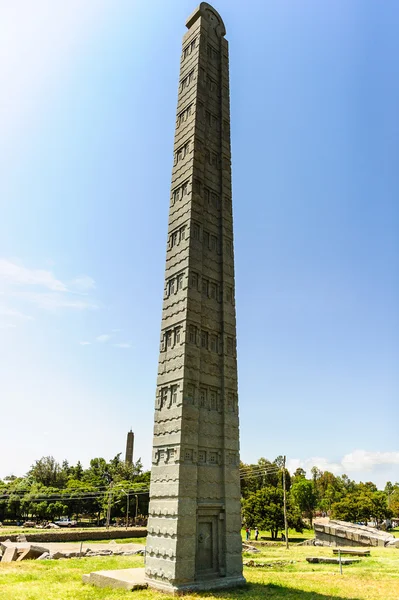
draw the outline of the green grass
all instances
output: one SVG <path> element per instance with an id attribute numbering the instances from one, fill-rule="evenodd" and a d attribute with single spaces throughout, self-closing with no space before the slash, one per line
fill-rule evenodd
<path id="1" fill-rule="evenodd" d="M 110 541 L 114 541 L 118 544 L 122 544 L 133 543 L 145 545 L 146 541 L 146 537 L 142 537 L 140 538 L 124 538 L 112 540 L 104 539 L 106 540 L 93 540 L 83 541 L 84 545 L 97 544 L 106 544 L 110 542 Z M 44 541 L 43 544 L 45 545 Z"/>
<path id="2" fill-rule="evenodd" d="M 306 556 L 332 556 L 332 548 L 320 548 L 291 546 L 288 552 L 282 545 L 264 547 L 260 554 L 244 554 L 244 561 L 266 562 L 273 565 L 265 568 L 246 567 L 244 571 L 248 584 L 245 588 L 215 593 L 208 593 L 185 596 L 186 600 L 196 600 L 200 598 L 226 600 L 351 600 L 399 600 L 399 549 L 371 549 L 371 557 L 362 559 L 360 563 L 344 567 L 343 576 L 339 574 L 338 566 L 310 564 L 305 561 Z M 170 596 L 151 591 L 129 592 L 120 590 L 98 589 L 81 583 L 81 575 L 96 570 L 138 567 L 143 566 L 143 558 L 134 556 L 128 556 L 73 559 L 60 561 L 30 561 L 0 565 L 0 600 L 120 600 L 130 600 L 136 598 L 140 600 L 169 600 Z M 290 563 L 284 566 L 274 565 L 277 561 Z"/>
<path id="3" fill-rule="evenodd" d="M 289 529 L 289 540 L 295 542 L 300 542 L 304 541 L 308 539 L 314 538 L 314 533 L 313 529 L 304 529 L 302 533 L 297 532 L 293 529 Z M 258 541 L 266 541 L 271 541 L 271 536 L 270 531 L 264 531 L 259 530 L 259 534 Z M 250 542 L 255 540 L 255 534 L 253 528 L 251 531 L 251 537 L 249 541 Z M 241 533 L 243 541 L 246 541 L 246 533 L 244 528 Z M 280 532 L 278 539 L 275 543 L 282 542 Z M 264 540 L 261 538 L 265 538 Z"/>

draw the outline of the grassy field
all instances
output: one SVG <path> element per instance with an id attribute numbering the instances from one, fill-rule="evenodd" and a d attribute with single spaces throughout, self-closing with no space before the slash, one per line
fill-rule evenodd
<path id="1" fill-rule="evenodd" d="M 252 560 L 267 563 L 268 567 L 245 567 L 245 574 L 248 584 L 245 588 L 213 594 L 209 593 L 185 596 L 186 600 L 192 600 L 200 598 L 226 600 L 240 599 L 247 600 L 399 600 L 399 549 L 371 549 L 371 557 L 362 559 L 360 563 L 344 567 L 343 576 L 339 574 L 338 566 L 310 564 L 305 561 L 306 556 L 332 556 L 332 550 L 328 548 L 299 547 L 291 546 L 288 551 L 281 545 L 264 547 L 260 554 L 244 554 L 244 561 Z M 95 570 L 128 568 L 143 566 L 143 558 L 119 556 L 36 562 L 30 561 L 0 565 L 0 600 L 102 600 L 127 600 L 132 597 L 132 593 L 120 590 L 102 590 L 81 584 L 81 575 Z M 150 591 L 143 590 L 134 593 L 133 597 L 142 600 L 166 600 L 171 597 Z"/>

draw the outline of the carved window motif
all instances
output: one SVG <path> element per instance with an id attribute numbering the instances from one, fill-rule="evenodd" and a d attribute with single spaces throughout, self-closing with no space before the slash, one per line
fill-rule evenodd
<path id="1" fill-rule="evenodd" d="M 207 462 L 206 461 L 206 451 L 202 450 L 199 450 L 198 453 L 198 462 L 203 463 Z"/>
<path id="2" fill-rule="evenodd" d="M 182 161 L 189 154 L 190 150 L 190 140 L 187 142 L 179 148 L 177 150 L 175 154 L 175 165 Z"/>
<path id="3" fill-rule="evenodd" d="M 220 204 L 220 200 L 218 195 L 214 193 L 212 193 L 211 196 L 212 206 L 215 208 L 219 208 Z"/>
<path id="4" fill-rule="evenodd" d="M 209 44 L 207 44 L 207 54 L 208 58 L 214 61 L 217 61 L 219 58 L 219 51 Z"/>
<path id="5" fill-rule="evenodd" d="M 209 91 L 212 92 L 216 91 L 218 86 L 217 87 L 217 82 L 208 75 L 206 77 L 206 86 Z"/>
<path id="6" fill-rule="evenodd" d="M 226 295 L 226 301 L 229 303 L 233 304 L 234 300 L 233 293 L 233 288 L 227 285 L 225 293 Z"/>
<path id="7" fill-rule="evenodd" d="M 200 238 L 200 225 L 197 223 L 193 223 L 192 227 L 193 237 L 194 239 L 199 240 Z"/>
<path id="8" fill-rule="evenodd" d="M 210 338 L 210 347 L 211 351 L 217 353 L 218 351 L 218 337 L 215 335 L 211 335 Z"/>
<path id="9" fill-rule="evenodd" d="M 162 408 L 166 405 L 168 392 L 168 388 L 166 387 L 162 387 L 160 393 L 160 408 Z"/>
<path id="10" fill-rule="evenodd" d="M 171 400 L 172 404 L 176 404 L 177 402 L 177 392 L 178 386 L 176 385 L 172 385 L 171 388 Z"/>
<path id="11" fill-rule="evenodd" d="M 216 130 L 218 129 L 218 123 L 219 121 L 217 117 L 210 112 L 211 111 L 206 110 L 205 115 L 205 121 L 208 127 L 208 128 Z"/>
<path id="12" fill-rule="evenodd" d="M 168 292 L 170 296 L 171 295 L 175 293 L 175 280 L 173 277 L 170 281 L 169 279 L 169 288 Z"/>
<path id="13" fill-rule="evenodd" d="M 208 334 L 206 331 L 202 331 L 201 334 L 201 347 L 207 349 L 208 347 Z"/>
<path id="14" fill-rule="evenodd" d="M 206 403 L 207 393 L 206 389 L 202 388 L 200 390 L 199 401 L 201 409 L 206 407 Z"/>
<path id="15" fill-rule="evenodd" d="M 203 233 L 203 244 L 204 248 L 205 248 L 209 249 L 210 245 L 210 236 L 209 232 L 205 231 Z"/>
<path id="16" fill-rule="evenodd" d="M 182 91 L 188 88 L 194 79 L 194 68 L 188 75 L 181 80 L 180 88 L 181 90 Z"/>
<path id="17" fill-rule="evenodd" d="M 196 48 L 197 42 L 197 38 L 196 38 L 190 42 L 183 50 L 183 59 L 185 59 L 190 55 L 191 55 L 195 48 Z"/>
<path id="18" fill-rule="evenodd" d="M 169 330 L 165 332 L 166 344 L 166 349 L 170 349 L 172 346 L 172 330 Z"/>
<path id="19" fill-rule="evenodd" d="M 172 194 L 172 205 L 173 205 L 179 200 L 180 194 L 180 189 L 178 188 L 174 190 Z"/>
<path id="20" fill-rule="evenodd" d="M 197 328 L 193 325 L 189 325 L 189 342 L 193 344 L 196 344 L 197 338 Z"/>
<path id="21" fill-rule="evenodd" d="M 201 194 L 201 189 L 202 185 L 200 180 L 198 179 L 194 179 L 194 192 L 198 194 Z"/>
<path id="22" fill-rule="evenodd" d="M 165 457 L 165 453 L 164 450 L 160 450 L 159 453 L 159 459 L 162 461 L 164 461 Z"/>
<path id="23" fill-rule="evenodd" d="M 216 410 L 217 408 L 217 399 L 216 392 L 214 391 L 210 391 L 210 409 L 212 410 Z"/>
<path id="24" fill-rule="evenodd" d="M 192 113 L 192 104 L 190 104 L 190 105 L 178 114 L 177 121 L 177 127 L 181 127 L 182 123 L 186 122 L 191 115 Z"/>
<path id="25" fill-rule="evenodd" d="M 170 246 L 171 248 L 177 245 L 179 237 L 178 231 L 176 231 L 172 233 L 170 239 Z"/>
<path id="26" fill-rule="evenodd" d="M 231 257 L 233 257 L 233 244 L 232 240 L 226 239 L 225 242 L 225 246 L 226 254 Z"/>
<path id="27" fill-rule="evenodd" d="M 204 200 L 207 205 L 209 205 L 210 201 L 210 193 L 209 189 L 205 188 L 204 189 Z"/>
<path id="28" fill-rule="evenodd" d="M 176 246 L 182 241 L 185 239 L 186 226 L 183 226 L 178 229 L 174 231 L 170 234 L 169 243 L 169 247 L 170 249 Z"/>
<path id="29" fill-rule="evenodd" d="M 218 241 L 216 236 L 211 235 L 210 238 L 210 249 L 215 252 L 217 251 Z"/>
<path id="30" fill-rule="evenodd" d="M 181 274 L 178 274 L 176 278 L 176 287 L 177 291 L 179 291 L 183 288 L 183 284 L 184 276 L 181 272 Z"/>
<path id="31" fill-rule="evenodd" d="M 180 344 L 181 338 L 181 327 L 176 327 L 174 332 L 175 334 L 175 345 Z"/>
<path id="32" fill-rule="evenodd" d="M 172 207 L 178 201 L 188 194 L 188 181 L 186 181 L 180 186 L 173 190 L 172 195 Z"/>
<path id="33" fill-rule="evenodd" d="M 175 456 L 175 450 L 172 448 L 171 447 L 168 451 L 168 460 L 173 460 Z"/>
<path id="34" fill-rule="evenodd" d="M 181 196 L 182 198 L 186 195 L 188 194 L 188 182 L 186 182 L 182 184 L 181 189 Z"/>
<path id="35" fill-rule="evenodd" d="M 229 454 L 228 459 L 229 464 L 233 466 L 236 465 L 236 455 L 234 454 Z"/>
<path id="36" fill-rule="evenodd" d="M 194 272 L 191 272 L 190 277 L 190 287 L 196 290 L 198 290 L 198 274 Z"/>
<path id="37" fill-rule="evenodd" d="M 202 280 L 202 294 L 207 297 L 208 295 L 208 288 L 209 284 L 208 280 L 203 277 Z"/>
<path id="38" fill-rule="evenodd" d="M 209 462 L 212 464 L 217 464 L 218 462 L 218 456 L 217 452 L 210 452 L 209 455 Z"/>
<path id="39" fill-rule="evenodd" d="M 227 337 L 226 349 L 226 353 L 230 356 L 234 356 L 235 352 L 234 351 L 234 338 L 230 337 Z"/>
<path id="40" fill-rule="evenodd" d="M 229 392 L 227 396 L 227 409 L 231 412 L 236 412 L 236 403 L 235 394 L 231 392 Z"/>
<path id="41" fill-rule="evenodd" d="M 184 460 L 187 461 L 192 461 L 193 453 L 191 449 L 186 449 L 184 453 Z"/>
<path id="42" fill-rule="evenodd" d="M 231 141 L 230 140 L 230 129 L 229 122 L 225 120 L 223 122 L 223 139 L 227 142 Z"/>
<path id="43" fill-rule="evenodd" d="M 211 282 L 209 286 L 209 295 L 211 299 L 217 300 L 217 288 L 216 284 Z"/>
<path id="44" fill-rule="evenodd" d="M 187 400 L 189 404 L 194 404 L 194 401 L 195 389 L 193 384 L 188 384 L 187 389 Z"/>

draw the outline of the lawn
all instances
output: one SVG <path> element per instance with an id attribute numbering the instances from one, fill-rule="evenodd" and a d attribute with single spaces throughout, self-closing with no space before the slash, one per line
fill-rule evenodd
<path id="1" fill-rule="evenodd" d="M 362 559 L 360 563 L 345 567 L 342 577 L 336 565 L 320 565 L 307 563 L 305 559 L 308 555 L 332 556 L 331 548 L 297 547 L 293 545 L 288 551 L 281 545 L 263 547 L 260 554 L 244 554 L 244 561 L 267 562 L 270 566 L 264 568 L 246 567 L 244 573 L 248 583 L 245 588 L 211 594 L 185 595 L 186 600 L 192 600 L 200 598 L 226 600 L 332 600 L 399 600 L 399 551 L 395 549 L 371 549 L 371 557 Z M 106 598 L 110 600 L 127 600 L 132 598 L 132 593 L 120 590 L 101 590 L 81 583 L 81 575 L 96 570 L 124 568 L 143 566 L 143 558 L 134 556 L 130 557 L 117 556 L 36 562 L 30 561 L 0 565 L 0 600 L 100 600 Z M 172 597 L 163 594 L 143 590 L 134 593 L 133 597 L 142 600 L 166 600 Z"/>

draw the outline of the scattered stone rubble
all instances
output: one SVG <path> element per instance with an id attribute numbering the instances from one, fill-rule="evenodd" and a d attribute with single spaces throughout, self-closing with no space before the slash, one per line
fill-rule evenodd
<path id="1" fill-rule="evenodd" d="M 85 548 L 80 551 L 57 551 L 53 552 L 48 548 L 28 543 L 26 539 L 16 542 L 12 542 L 8 540 L 4 542 L 0 542 L 0 552 L 1 562 L 11 562 L 31 559 L 38 560 L 54 559 L 53 560 L 74 558 L 79 557 L 118 556 L 144 555 L 144 549 L 123 551 L 117 544 L 113 543 L 109 549 L 104 549 L 94 550 L 90 548 Z"/>

